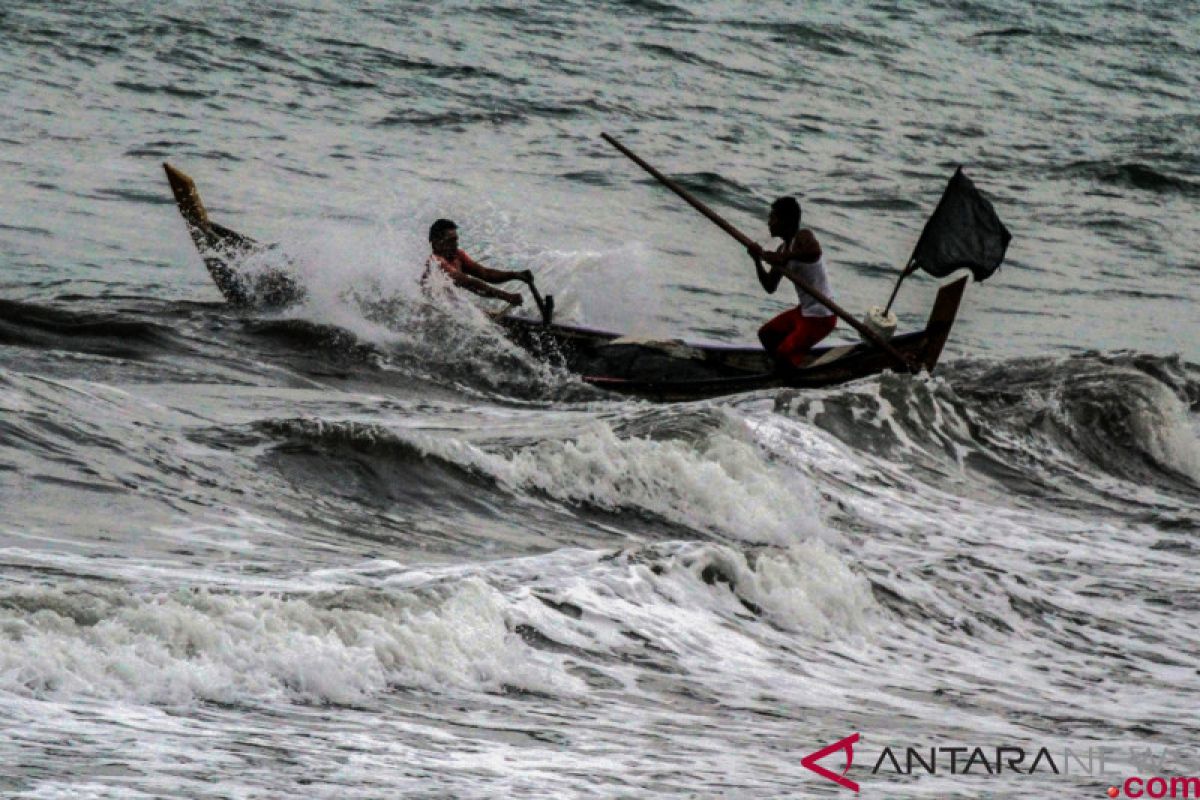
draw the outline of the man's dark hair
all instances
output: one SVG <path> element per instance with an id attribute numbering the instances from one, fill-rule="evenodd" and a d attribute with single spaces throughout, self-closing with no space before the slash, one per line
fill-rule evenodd
<path id="1" fill-rule="evenodd" d="M 773 202 L 771 209 L 776 215 L 780 223 L 786 228 L 798 228 L 802 215 L 801 206 L 798 200 L 792 196 L 786 196 L 778 199 Z"/>
<path id="2" fill-rule="evenodd" d="M 432 243 L 437 241 L 447 232 L 453 230 L 457 230 L 457 226 L 453 221 L 446 219 L 437 219 L 431 226 L 429 232 L 429 241 Z"/>

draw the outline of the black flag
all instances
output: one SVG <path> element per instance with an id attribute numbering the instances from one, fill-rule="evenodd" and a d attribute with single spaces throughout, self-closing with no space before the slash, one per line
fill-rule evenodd
<path id="1" fill-rule="evenodd" d="M 968 268 L 977 282 L 990 277 L 1002 263 L 1011 235 L 1000 220 L 991 204 L 965 175 L 960 165 L 951 179 L 936 209 L 926 224 L 913 253 L 912 268 L 919 267 L 937 277 L 943 277 L 960 268 Z"/>

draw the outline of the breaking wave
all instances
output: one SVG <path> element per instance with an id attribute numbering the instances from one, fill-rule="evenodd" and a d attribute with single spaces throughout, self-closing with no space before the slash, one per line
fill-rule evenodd
<path id="1" fill-rule="evenodd" d="M 919 380 L 886 375 L 875 381 L 828 392 L 785 395 L 776 403 L 779 411 L 805 419 L 860 449 L 941 476 L 968 470 L 1010 490 L 1033 497 L 1060 496 L 1069 484 L 1101 494 L 1112 489 L 1104 475 L 1135 483 L 1149 482 L 1189 492 L 1200 486 L 1200 444 L 1192 416 L 1200 406 L 1200 368 L 1179 359 L 1149 356 L 1089 354 L 1064 358 L 1019 359 L 1002 362 L 959 362 L 940 371 L 937 377 Z"/>
<path id="2" fill-rule="evenodd" d="M 457 472 L 462 480 L 482 481 L 517 495 L 537 494 L 565 504 L 610 512 L 633 512 L 742 541 L 788 545 L 827 533 L 814 510 L 813 490 L 804 477 L 765 461 L 751 429 L 739 417 L 717 408 L 695 421 L 688 420 L 675 434 L 656 438 L 642 434 L 636 417 L 613 422 L 592 418 L 544 440 L 534 431 L 487 442 L 423 432 L 391 429 L 380 425 L 303 419 L 261 422 L 260 428 L 275 436 L 307 442 L 331 452 L 348 447 L 376 458 L 402 461 L 421 460 Z"/>

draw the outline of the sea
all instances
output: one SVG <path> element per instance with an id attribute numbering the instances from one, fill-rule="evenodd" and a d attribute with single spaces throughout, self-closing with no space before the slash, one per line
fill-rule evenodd
<path id="1" fill-rule="evenodd" d="M 1200 17 L 1194 3 L 1159 0 L 815 0 L 811 2 L 700 0 L 149 2 L 4 0 L 0 26 L 0 798 L 1039 798 L 1162 797 L 1200 771 Z M 960 164 L 1014 235 L 1003 267 L 983 283 L 971 283 L 935 374 L 876 376 L 827 389 L 770 391 L 660 405 L 605 393 L 514 348 L 474 305 L 429 316 L 418 287 L 434 219 L 454 219 L 465 251 L 499 269 L 531 270 L 566 322 L 648 337 L 742 344 L 795 298 L 763 292 L 745 249 L 606 144 L 607 131 L 766 246 L 769 202 L 793 194 L 823 246 L 835 298 L 855 314 L 885 303 L 949 177 Z M 303 304 L 265 313 L 223 304 L 172 201 L 164 161 L 193 176 L 212 220 L 265 243 L 308 290 Z M 902 331 L 922 328 L 940 281 L 921 272 L 904 280 L 894 307 Z"/>

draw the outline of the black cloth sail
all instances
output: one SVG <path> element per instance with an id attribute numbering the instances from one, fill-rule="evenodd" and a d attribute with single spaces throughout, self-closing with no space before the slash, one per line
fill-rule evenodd
<path id="1" fill-rule="evenodd" d="M 951 179 L 935 211 L 926 224 L 913 253 L 912 268 L 919 267 L 937 277 L 943 277 L 961 268 L 970 269 L 976 281 L 983 281 L 994 273 L 1003 261 L 1011 235 L 997 215 L 991 203 L 977 189 L 959 166 Z"/>

